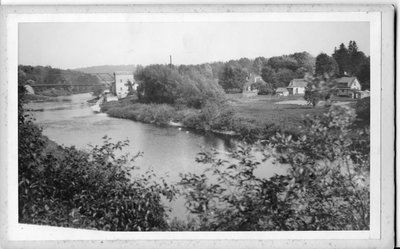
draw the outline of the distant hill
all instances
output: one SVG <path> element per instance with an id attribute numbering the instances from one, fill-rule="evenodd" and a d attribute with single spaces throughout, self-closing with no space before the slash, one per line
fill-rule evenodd
<path id="1" fill-rule="evenodd" d="M 74 71 L 78 71 L 91 74 L 94 73 L 109 73 L 111 74 L 115 72 L 116 71 L 134 71 L 135 69 L 135 65 L 102 65 L 98 66 L 94 66 L 73 69 Z"/>
<path id="2" fill-rule="evenodd" d="M 49 66 L 40 66 L 18 65 L 18 83 L 23 85 L 28 84 L 32 86 L 39 85 L 53 85 L 48 87 L 35 88 L 35 93 L 38 94 L 50 96 L 56 96 L 95 91 L 94 89 L 103 87 L 97 76 L 79 71 L 73 70 L 66 70 L 57 68 L 53 68 Z M 64 86 L 66 85 L 72 85 L 70 86 Z"/>

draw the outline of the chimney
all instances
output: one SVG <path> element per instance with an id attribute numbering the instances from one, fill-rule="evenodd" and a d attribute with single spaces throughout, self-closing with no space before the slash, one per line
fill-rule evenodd
<path id="1" fill-rule="evenodd" d="M 172 55 L 170 55 L 170 64 L 169 65 L 171 69 L 172 67 Z"/>

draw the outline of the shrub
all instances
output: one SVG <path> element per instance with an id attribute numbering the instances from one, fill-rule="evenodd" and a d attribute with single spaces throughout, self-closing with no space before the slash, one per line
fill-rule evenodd
<path id="1" fill-rule="evenodd" d="M 129 119 L 137 121 L 141 121 L 147 123 L 154 123 L 164 125 L 168 124 L 170 121 L 175 120 L 178 114 L 176 110 L 172 106 L 165 104 L 143 104 L 138 103 L 134 104 L 130 104 L 126 105 L 117 104 L 107 105 L 107 107 L 103 107 L 102 110 L 105 110 L 107 114 L 114 117 L 123 118 Z"/>
<path id="2" fill-rule="evenodd" d="M 357 101 L 355 108 L 358 120 L 358 123 L 363 125 L 364 126 L 369 126 L 370 124 L 370 97 L 366 97 Z"/>
<path id="3" fill-rule="evenodd" d="M 263 144 L 261 142 L 257 147 L 249 146 L 242 146 L 230 156 L 230 160 L 221 159 L 216 152 L 201 152 L 197 160 L 209 166 L 201 175 L 189 173 L 181 176 L 181 184 L 188 209 L 198 216 L 196 227 L 201 230 L 369 230 L 369 159 L 368 148 L 359 148 L 360 141 L 364 141 L 363 146 L 368 147 L 369 136 L 359 130 L 351 130 L 355 115 L 354 110 L 345 107 L 333 106 L 328 113 L 319 118 L 306 118 L 304 131 L 297 138 L 287 134 L 278 133 Z M 262 161 L 271 159 L 288 166 L 287 174 L 274 176 L 270 178 L 260 177 L 254 171 L 262 165 Z M 259 152 L 264 152 L 264 160 L 258 159 Z"/>
<path id="4" fill-rule="evenodd" d="M 133 164 L 138 154 L 132 158 L 127 155 L 117 156 L 115 151 L 120 150 L 127 145 L 127 141 L 113 143 L 105 136 L 103 145 L 93 147 L 88 151 L 82 151 L 72 147 L 56 146 L 43 136 L 40 129 L 35 126 L 30 118 L 23 112 L 22 101 L 19 101 L 18 116 L 19 146 L 18 153 L 18 177 L 19 223 L 41 224 L 118 231 L 164 230 L 168 228 L 167 217 L 167 207 L 162 204 L 161 197 L 165 196 L 167 200 L 172 200 L 176 192 L 174 187 L 165 183 L 164 179 L 159 179 L 151 172 L 138 175 Z"/>

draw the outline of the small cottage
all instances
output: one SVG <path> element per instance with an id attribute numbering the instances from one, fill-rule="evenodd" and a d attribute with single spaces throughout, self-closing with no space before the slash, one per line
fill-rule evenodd
<path id="1" fill-rule="evenodd" d="M 275 90 L 277 91 L 275 91 L 277 96 L 288 96 L 289 94 L 289 92 L 287 88 L 280 87 Z"/>
<path id="2" fill-rule="evenodd" d="M 290 95 L 304 95 L 306 87 L 307 87 L 308 82 L 304 79 L 295 79 L 291 80 L 287 88 L 288 91 Z"/>

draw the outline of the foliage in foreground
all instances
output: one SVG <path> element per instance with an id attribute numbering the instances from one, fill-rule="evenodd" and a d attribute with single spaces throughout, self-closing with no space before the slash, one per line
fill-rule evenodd
<path id="1" fill-rule="evenodd" d="M 183 175 L 180 183 L 183 187 L 188 209 L 199 217 L 196 224 L 191 224 L 197 230 L 363 230 L 369 229 L 369 152 L 369 134 L 361 130 L 351 130 L 355 117 L 354 110 L 346 107 L 333 106 L 328 113 L 318 119 L 306 118 L 304 133 L 297 138 L 287 135 L 278 133 L 265 143 L 260 143 L 257 150 L 249 146 L 243 147 L 229 156 L 234 163 L 224 160 L 215 152 L 203 152 L 197 160 L 208 166 L 202 175 L 188 174 Z M 264 153 L 264 161 L 273 158 L 284 167 L 288 167 L 287 175 L 276 175 L 270 178 L 260 176 L 256 173 L 257 167 L 267 167 L 269 166 L 256 158 L 260 153 Z"/>
<path id="2" fill-rule="evenodd" d="M 305 120 L 303 132 L 296 136 L 279 133 L 255 146 L 245 146 L 232 154 L 229 161 L 220 158 L 217 153 L 202 152 L 197 161 L 210 165 L 202 175 L 190 174 L 183 175 L 180 183 L 189 211 L 196 216 L 187 222 L 176 220 L 167 223 L 166 208 L 161 201 L 162 194 L 171 200 L 177 192 L 174 188 L 162 182 L 154 181 L 154 175 L 148 174 L 139 176 L 129 175 L 136 171 L 128 166 L 132 163 L 128 157 L 117 157 L 114 152 L 125 146 L 124 142 L 112 143 L 106 138 L 105 143 L 86 152 L 59 146 L 51 153 L 46 149 L 49 142 L 40 131 L 24 113 L 20 104 L 19 114 L 19 221 L 23 223 L 41 224 L 122 231 L 155 230 L 356 230 L 365 230 L 369 228 L 369 133 L 354 128 L 355 115 L 354 110 L 346 107 L 334 106 L 320 118 Z M 284 175 L 276 175 L 271 178 L 261 176 L 256 172 L 259 167 L 267 167 L 259 157 L 262 152 L 266 160 L 273 158 L 284 167 L 288 167 L 288 173 Z"/>
<path id="3" fill-rule="evenodd" d="M 306 88 L 305 91 L 304 98 L 308 103 L 314 107 L 321 101 L 328 101 L 332 98 L 331 97 L 335 95 L 337 91 L 337 88 L 335 83 L 328 75 L 324 76 L 310 77 L 308 77 L 306 79 L 308 83 Z"/>
<path id="4" fill-rule="evenodd" d="M 167 208 L 162 204 L 161 197 L 164 196 L 170 200 L 174 198 L 175 188 L 168 185 L 161 179 L 157 178 L 150 172 L 138 176 L 132 164 L 136 156 L 131 158 L 126 155 L 117 156 L 116 152 L 126 145 L 126 142 L 113 143 L 105 136 L 103 145 L 93 147 L 88 152 L 69 147 L 57 146 L 53 151 L 49 152 L 48 147 L 49 140 L 42 135 L 41 131 L 24 112 L 20 102 L 19 109 L 19 148 L 18 152 L 19 212 L 19 222 L 25 223 L 63 226 L 117 231 L 164 230 L 168 228 L 166 212 Z"/>

